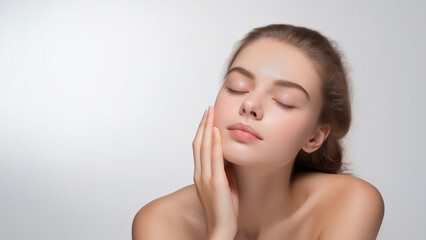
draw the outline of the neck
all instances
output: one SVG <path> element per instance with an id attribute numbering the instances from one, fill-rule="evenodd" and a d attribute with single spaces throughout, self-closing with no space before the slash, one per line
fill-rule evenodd
<path id="1" fill-rule="evenodd" d="M 267 168 L 251 167 L 232 164 L 235 174 L 239 199 L 238 231 L 237 235 L 249 237 L 255 237 L 272 226 L 280 220 L 291 214 L 291 207 L 292 203 L 291 198 L 290 180 L 292 169 L 292 164 L 277 168 Z"/>

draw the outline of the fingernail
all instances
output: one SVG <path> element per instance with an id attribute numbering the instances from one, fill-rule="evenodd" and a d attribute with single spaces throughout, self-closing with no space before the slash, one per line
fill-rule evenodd
<path id="1" fill-rule="evenodd" d="M 207 113 L 207 108 L 204 112 L 203 117 L 206 117 Z"/>
<path id="2" fill-rule="evenodd" d="M 217 136 L 218 134 L 218 128 L 214 126 L 213 129 L 214 135 Z"/>
<path id="3" fill-rule="evenodd" d="M 211 113 L 211 106 L 208 107 L 207 115 L 208 117 Z"/>

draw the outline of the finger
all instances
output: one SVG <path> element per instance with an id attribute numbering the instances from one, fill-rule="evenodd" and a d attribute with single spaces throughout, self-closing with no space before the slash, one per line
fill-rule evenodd
<path id="1" fill-rule="evenodd" d="M 225 176 L 224 161 L 223 157 L 222 144 L 221 136 L 219 131 L 218 128 L 214 127 L 213 130 L 213 138 L 212 159 L 212 177 L 215 178 L 222 178 L 222 180 Z"/>
<path id="2" fill-rule="evenodd" d="M 200 121 L 195 137 L 193 141 L 193 148 L 194 168 L 194 175 L 198 175 L 198 177 L 201 173 L 200 153 L 200 150 L 203 132 L 207 114 L 207 110 L 205 110 L 201 121 Z"/>
<path id="3" fill-rule="evenodd" d="M 207 113 L 207 118 L 206 120 L 202 139 L 200 157 L 201 155 L 201 173 L 204 178 L 207 179 L 211 177 L 211 161 L 212 139 L 212 135 L 213 121 L 214 109 L 210 106 Z"/>

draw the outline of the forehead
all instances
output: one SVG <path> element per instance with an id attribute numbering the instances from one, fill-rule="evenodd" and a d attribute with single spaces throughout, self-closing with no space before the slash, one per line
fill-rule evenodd
<path id="1" fill-rule="evenodd" d="M 320 101 L 321 97 L 320 88 L 320 78 L 318 73 L 312 60 L 308 57 L 299 49 L 290 45 L 274 39 L 266 38 L 255 41 L 250 44 L 239 53 L 232 64 L 231 68 L 238 66 L 246 69 L 254 74 L 257 81 L 272 81 L 276 79 L 282 79 L 297 83 L 307 90 L 312 99 Z"/>

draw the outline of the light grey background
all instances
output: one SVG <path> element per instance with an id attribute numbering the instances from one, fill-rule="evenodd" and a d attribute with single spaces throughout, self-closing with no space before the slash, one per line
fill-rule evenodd
<path id="1" fill-rule="evenodd" d="M 347 139 L 346 156 L 355 174 L 376 186 L 385 198 L 386 214 L 378 239 L 426 239 L 424 216 L 426 212 L 424 138 L 425 134 L 425 86 L 426 26 L 425 5 L 422 1 L 273 1 L 170 1 L 166 4 L 143 1 L 53 1 L 18 1 L 0 1 L 0 239 L 130 239 L 132 218 L 141 207 L 150 201 L 192 183 L 193 160 L 191 144 L 204 109 L 213 104 L 225 66 L 234 44 L 253 28 L 272 23 L 288 23 L 313 28 L 338 42 L 350 63 L 353 82 L 353 125 Z"/>

